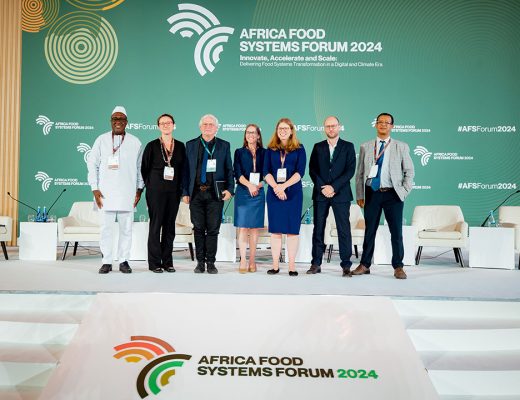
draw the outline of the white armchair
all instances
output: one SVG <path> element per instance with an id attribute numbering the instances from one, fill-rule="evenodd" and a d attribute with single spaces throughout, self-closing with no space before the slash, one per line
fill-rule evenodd
<path id="1" fill-rule="evenodd" d="M 352 241 L 354 248 L 356 258 L 359 258 L 358 246 L 362 246 L 364 238 L 365 228 L 365 221 L 361 209 L 357 204 L 354 203 L 350 205 L 350 222 Z M 324 242 L 328 249 L 327 262 L 329 263 L 332 255 L 333 247 L 339 245 L 337 227 L 332 209 L 330 209 L 325 228 Z"/>
<path id="2" fill-rule="evenodd" d="M 7 216 L 0 216 L 0 242 L 4 255 L 5 259 L 8 260 L 8 256 L 7 252 L 6 243 L 7 242 L 11 241 L 12 237 L 12 225 L 13 221 L 11 217 Z"/>
<path id="3" fill-rule="evenodd" d="M 419 206 L 415 207 L 412 219 L 412 226 L 416 227 L 418 232 L 417 241 L 418 248 L 415 262 L 417 266 L 420 261 L 423 246 L 430 247 L 451 247 L 453 249 L 457 263 L 464 267 L 464 261 L 462 255 L 461 249 L 467 246 L 469 226 L 465 221 L 461 208 L 459 206 L 445 205 L 433 205 L 431 206 Z"/>
<path id="4" fill-rule="evenodd" d="M 193 227 L 190 214 L 189 205 L 181 201 L 178 212 L 175 224 L 175 236 L 174 243 L 188 243 L 190 254 L 192 261 L 195 259 L 194 254 L 193 242 L 194 243 Z"/>
<path id="5" fill-rule="evenodd" d="M 500 226 L 514 228 L 515 230 L 515 251 L 520 253 L 520 206 L 503 206 L 499 208 L 499 222 Z M 519 261 L 519 270 L 520 268 L 520 259 Z"/>
<path id="6" fill-rule="evenodd" d="M 58 219 L 58 240 L 66 243 L 65 244 L 62 256 L 62 260 L 64 260 L 70 242 L 74 242 L 74 249 L 73 254 L 75 257 L 77 250 L 78 242 L 99 242 L 100 238 L 100 229 L 99 216 L 98 212 L 94 209 L 92 200 L 87 202 L 74 202 L 68 216 Z"/>

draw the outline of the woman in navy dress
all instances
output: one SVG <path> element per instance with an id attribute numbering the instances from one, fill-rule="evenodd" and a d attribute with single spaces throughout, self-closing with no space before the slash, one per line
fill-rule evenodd
<path id="1" fill-rule="evenodd" d="M 278 122 L 267 148 L 264 161 L 264 179 L 268 185 L 267 196 L 268 220 L 269 224 L 268 229 L 271 234 L 271 248 L 274 267 L 266 272 L 271 275 L 279 273 L 279 262 L 282 240 L 282 234 L 286 234 L 289 260 L 289 276 L 298 276 L 295 266 L 295 259 L 298 248 L 301 213 L 302 213 L 303 194 L 301 180 L 305 173 L 306 159 L 305 149 L 298 140 L 295 127 L 291 120 L 287 118 L 282 118 Z"/>
<path id="2" fill-rule="evenodd" d="M 265 201 L 265 197 L 263 185 L 263 163 L 265 150 L 263 147 L 261 133 L 259 127 L 254 124 L 248 124 L 245 130 L 243 147 L 236 150 L 234 156 L 234 172 L 237 183 L 234 206 L 235 227 L 239 228 L 239 236 L 238 236 L 240 255 L 239 273 L 252 272 L 256 272 L 256 266 L 255 259 L 258 234 L 258 228 L 264 228 Z M 249 265 L 246 269 L 247 262 L 246 255 L 248 240 L 249 234 L 249 246 L 250 252 Z"/>

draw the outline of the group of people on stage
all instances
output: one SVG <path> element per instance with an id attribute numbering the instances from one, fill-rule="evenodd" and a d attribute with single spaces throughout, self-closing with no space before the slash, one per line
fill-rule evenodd
<path id="1" fill-rule="evenodd" d="M 118 260 L 121 273 L 132 273 L 129 263 L 133 212 L 146 186 L 146 200 L 149 214 L 148 261 L 149 269 L 156 273 L 175 272 L 172 256 L 176 217 L 181 199 L 189 206 L 193 228 L 197 263 L 194 273 L 218 273 L 215 262 L 224 202 L 235 196 L 234 222 L 237 228 L 240 254 L 239 273 L 258 271 L 255 259 L 259 228 L 264 228 L 265 208 L 267 203 L 268 230 L 271 235 L 272 267 L 266 272 L 271 275 L 278 274 L 283 234 L 286 238 L 289 276 L 298 276 L 294 262 L 298 248 L 303 199 L 302 181 L 307 163 L 306 151 L 297 136 L 295 125 L 289 118 L 280 118 L 265 149 L 260 128 L 254 124 L 246 125 L 242 147 L 236 149 L 232 163 L 229 142 L 216 137 L 219 121 L 211 114 L 204 115 L 199 121 L 200 135 L 184 144 L 174 138 L 175 120 L 171 114 L 163 114 L 156 120 L 161 136 L 147 144 L 143 151 L 140 140 L 126 131 L 128 120 L 125 108 L 117 105 L 111 115 L 112 130 L 98 137 L 93 146 L 88 159 L 88 180 L 93 192 L 96 205 L 100 212 L 102 265 L 99 272 L 103 274 L 112 271 L 113 227 L 117 217 L 119 228 Z M 326 139 L 314 145 L 309 162 L 309 172 L 314 185 L 312 198 L 314 222 L 311 265 L 306 274 L 320 273 L 323 255 L 325 251 L 324 235 L 326 220 L 332 207 L 337 226 L 342 276 L 369 274 L 377 229 L 383 210 L 391 233 L 393 274 L 398 280 L 407 278 L 403 266 L 402 220 L 404 200 L 412 189 L 414 170 L 408 146 L 389 137 L 395 120 L 391 114 L 383 113 L 376 118 L 376 138 L 361 145 L 356 173 L 356 156 L 353 144 L 340 138 L 341 124 L 336 116 L 328 116 L 323 123 Z M 361 263 L 351 272 L 352 243 L 349 219 L 350 203 L 353 199 L 349 181 L 356 175 L 356 203 L 364 209 L 366 227 Z"/>

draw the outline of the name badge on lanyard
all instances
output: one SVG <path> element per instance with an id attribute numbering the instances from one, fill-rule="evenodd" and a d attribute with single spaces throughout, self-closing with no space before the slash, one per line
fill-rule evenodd
<path id="1" fill-rule="evenodd" d="M 251 183 L 254 185 L 259 185 L 260 181 L 260 173 L 252 172 L 251 171 L 249 178 L 250 183 Z"/>
<path id="2" fill-rule="evenodd" d="M 276 181 L 279 182 L 286 182 L 287 178 L 287 170 L 284 166 L 285 161 L 287 154 L 284 150 L 284 152 L 280 151 L 280 154 L 281 168 L 278 168 Z"/>
<path id="3" fill-rule="evenodd" d="M 277 182 L 286 182 L 287 178 L 287 169 L 285 168 L 279 168 L 277 171 Z"/>
<path id="4" fill-rule="evenodd" d="M 125 138 L 125 136 L 123 133 L 123 137 L 119 136 L 120 142 L 116 147 L 114 144 L 114 134 L 112 134 L 112 155 L 108 157 L 108 169 L 113 170 L 118 170 L 119 168 L 120 161 L 119 159 L 119 155 L 118 151 L 123 143 Z"/>
<path id="5" fill-rule="evenodd" d="M 215 159 L 208 159 L 207 161 L 206 172 L 216 172 L 217 160 Z"/>
<path id="6" fill-rule="evenodd" d="M 108 157 L 108 169 L 113 170 L 118 170 L 119 168 L 119 156 L 118 154 L 114 154 Z"/>
<path id="7" fill-rule="evenodd" d="M 377 164 L 373 164 L 375 165 L 372 165 L 370 170 L 369 173 L 368 178 L 372 178 L 376 177 L 378 172 L 379 166 Z"/>
<path id="8" fill-rule="evenodd" d="M 163 174 L 163 178 L 166 180 L 170 180 L 170 181 L 174 179 L 174 169 L 173 167 L 165 166 Z"/>

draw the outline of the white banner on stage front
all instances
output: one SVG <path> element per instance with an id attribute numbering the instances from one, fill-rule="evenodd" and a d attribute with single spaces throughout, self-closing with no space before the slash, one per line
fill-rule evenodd
<path id="1" fill-rule="evenodd" d="M 99 294 L 39 399 L 45 400 L 146 399 L 309 399 L 367 399 L 430 400 L 438 397 L 390 299 L 377 297 L 178 294 L 129 294 Z"/>

